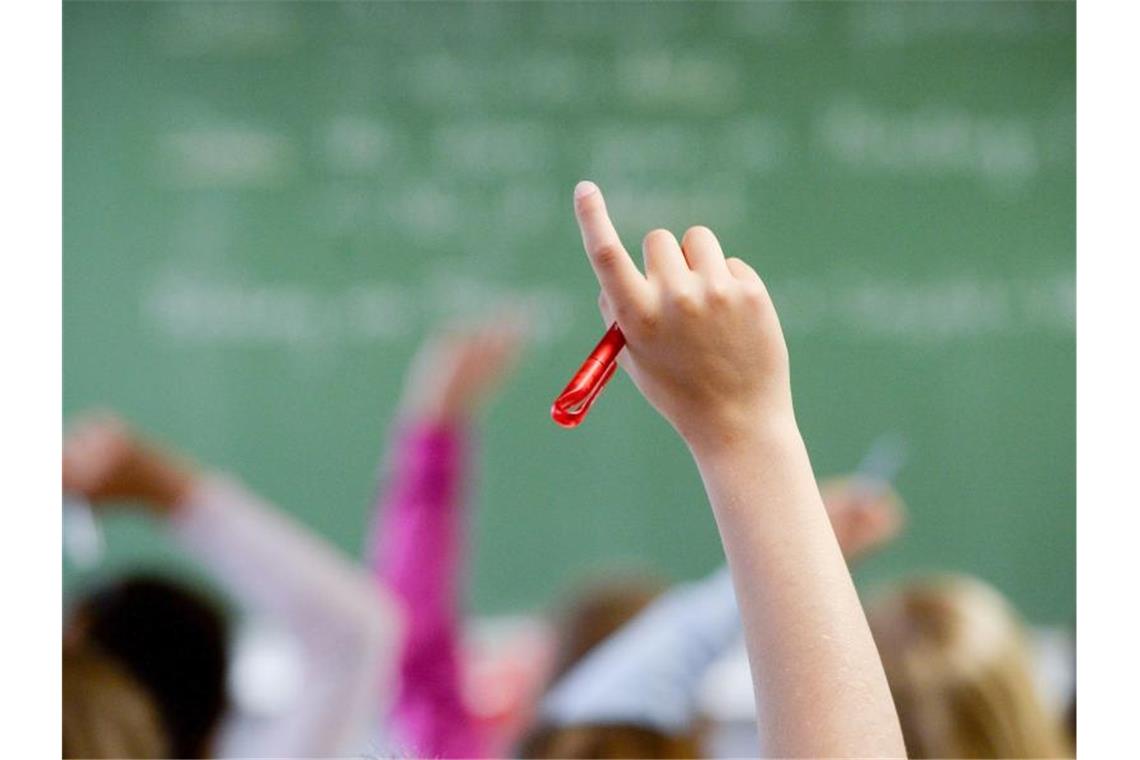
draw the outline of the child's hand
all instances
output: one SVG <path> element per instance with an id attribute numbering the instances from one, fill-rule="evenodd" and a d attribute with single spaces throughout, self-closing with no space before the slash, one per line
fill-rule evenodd
<path id="1" fill-rule="evenodd" d="M 73 425 L 64 440 L 62 464 L 63 491 L 82 495 L 94 505 L 109 501 L 135 501 L 155 512 L 164 513 L 176 507 L 190 490 L 197 475 L 190 465 L 143 440 L 120 418 L 108 411 L 86 415 Z"/>
<path id="2" fill-rule="evenodd" d="M 447 331 L 432 337 L 422 346 L 412 363 L 405 382 L 404 398 L 401 405 L 403 415 L 414 420 L 441 422 L 458 421 L 468 418 L 487 402 L 513 369 L 523 344 L 523 328 L 518 317 L 501 316 L 470 328 Z"/>
<path id="3" fill-rule="evenodd" d="M 865 479 L 856 475 L 823 481 L 820 488 L 823 502 L 841 550 L 849 564 L 876 551 L 897 537 L 902 529 L 905 517 L 905 507 L 900 497 L 888 483 Z"/>
<path id="4" fill-rule="evenodd" d="M 666 230 L 654 230 L 643 239 L 644 276 L 631 260 L 608 217 L 601 191 L 591 182 L 580 182 L 575 191 L 575 209 L 586 250 L 602 289 L 600 305 L 604 318 L 618 322 L 628 342 L 621 363 L 647 400 L 668 419 L 693 449 L 716 448 L 741 438 L 759 425 L 794 426 L 786 348 L 777 316 L 762 280 L 750 266 L 737 258 L 726 259 L 714 234 L 705 227 L 689 228 L 680 243 Z"/>

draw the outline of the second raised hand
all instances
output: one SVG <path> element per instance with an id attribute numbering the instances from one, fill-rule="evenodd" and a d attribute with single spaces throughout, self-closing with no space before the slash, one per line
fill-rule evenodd
<path id="1" fill-rule="evenodd" d="M 525 330 L 521 316 L 514 312 L 506 312 L 468 327 L 440 331 L 428 339 L 417 353 L 407 374 L 401 408 L 402 416 L 424 422 L 465 422 L 489 401 L 514 368 L 525 341 Z"/>
<path id="2" fill-rule="evenodd" d="M 593 182 L 583 181 L 575 189 L 575 210 L 588 258 L 601 286 L 600 306 L 606 319 L 616 321 L 628 341 L 622 363 L 644 396 L 678 431 L 693 449 L 713 448 L 736 439 L 758 423 L 793 421 L 786 349 L 776 314 L 762 280 L 753 268 L 738 258 L 726 258 L 715 235 L 707 227 L 691 227 L 679 242 L 667 229 L 652 230 L 643 239 L 644 275 L 626 251 L 610 219 L 601 191 Z"/>

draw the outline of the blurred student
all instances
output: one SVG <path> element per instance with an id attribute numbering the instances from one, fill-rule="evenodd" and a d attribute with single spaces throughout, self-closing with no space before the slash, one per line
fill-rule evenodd
<path id="1" fill-rule="evenodd" d="M 254 721 L 225 714 L 224 684 L 228 650 L 224 619 L 214 606 L 191 591 L 169 581 L 143 576 L 124 580 L 77 602 L 69 619 L 68 641 L 98 650 L 118 663 L 153 698 L 175 757 L 238 756 L 312 757 L 353 755 L 366 748 L 369 729 L 388 694 L 401 639 L 402 619 L 397 603 L 374 584 L 363 569 L 228 475 L 204 471 L 142 438 L 112 414 L 86 416 L 66 435 L 63 458 L 64 491 L 81 495 L 97 506 L 128 501 L 164 522 L 181 547 L 202 564 L 243 607 L 281 622 L 298 642 L 302 658 L 302 684 L 296 699 L 281 714 Z"/>
<path id="2" fill-rule="evenodd" d="M 621 629 L 668 589 L 668 585 L 663 579 L 644 572 L 626 570 L 615 576 L 611 570 L 604 575 L 581 582 L 576 588 L 564 595 L 551 616 L 554 629 L 557 633 L 554 658 L 547 681 L 552 684 L 562 678 L 592 650 Z"/>
<path id="3" fill-rule="evenodd" d="M 429 340 L 415 358 L 407 376 L 385 484 L 377 506 L 377 517 L 368 552 L 382 589 L 390 589 L 404 606 L 407 623 L 407 643 L 399 665 L 399 683 L 391 720 L 394 741 L 416 757 L 483 757 L 488 743 L 463 697 L 461 638 L 463 619 L 461 585 L 464 565 L 467 470 L 471 467 L 471 419 L 509 373 L 521 346 L 521 328 L 508 317 L 468 330 L 454 330 Z"/>
<path id="4" fill-rule="evenodd" d="M 787 350 L 773 304 L 759 275 L 739 258 L 726 258 L 714 234 L 705 227 L 691 227 L 680 241 L 664 229 L 651 232 L 643 239 L 644 274 L 626 252 L 608 216 L 600 189 L 583 181 L 575 188 L 575 208 L 586 252 L 602 289 L 599 304 L 606 323 L 617 322 L 628 341 L 619 361 L 645 398 L 670 422 L 688 446 L 703 479 L 726 554 L 741 617 L 759 710 L 758 725 L 763 753 L 778 756 L 905 756 L 899 723 L 878 653 L 824 506 L 794 415 Z"/>
<path id="5" fill-rule="evenodd" d="M 113 659 L 88 647 L 64 646 L 62 662 L 62 757 L 67 758 L 161 758 L 173 756 L 167 732 L 149 692 Z"/>
<path id="6" fill-rule="evenodd" d="M 520 755 L 529 758 L 684 758 L 701 756 L 697 724 L 697 701 L 700 682 L 711 664 L 721 656 L 740 634 L 739 616 L 728 570 L 723 568 L 702 581 L 680 585 L 663 594 L 633 620 L 588 653 L 557 682 L 543 700 L 537 725 L 522 742 Z"/>
<path id="7" fill-rule="evenodd" d="M 1012 608 L 997 590 L 974 578 L 952 575 L 910 581 L 876 599 L 868 608 L 868 618 L 880 652 L 896 704 L 908 752 L 914 758 L 1050 758 L 1071 756 L 1072 748 L 1066 741 L 1061 718 L 1046 706 L 1034 677 L 1033 660 L 1027 633 Z"/>
<path id="8" fill-rule="evenodd" d="M 703 740 L 698 700 L 700 686 L 710 666 L 740 637 L 740 618 L 729 572 L 724 567 L 700 582 L 684 584 L 667 592 L 621 630 L 586 655 L 545 697 L 538 724 L 521 744 L 521 756 L 533 758 L 681 758 L 701 756 Z M 829 480 L 822 485 L 827 513 L 846 560 L 851 564 L 898 536 L 904 516 L 902 502 L 888 484 L 846 478 Z M 750 745 L 749 755 L 760 749 Z"/>

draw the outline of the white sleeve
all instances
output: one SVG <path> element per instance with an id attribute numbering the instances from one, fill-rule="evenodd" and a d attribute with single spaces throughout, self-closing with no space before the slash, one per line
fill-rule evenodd
<path id="1" fill-rule="evenodd" d="M 632 723 L 676 733 L 689 729 L 695 716 L 701 681 L 708 668 L 740 635 L 740 621 L 730 575 L 725 567 L 702 581 L 674 588 L 655 601 L 624 627 L 594 649 L 550 690 L 542 705 L 541 720 L 554 725 Z"/>
<path id="2" fill-rule="evenodd" d="M 396 602 L 368 574 L 340 552 L 229 477 L 212 476 L 202 480 L 172 518 L 172 530 L 181 545 L 202 563 L 232 596 L 251 611 L 274 620 L 297 639 L 302 657 L 302 684 L 294 704 L 267 724 L 256 727 L 256 736 L 232 737 L 234 745 L 264 757 L 357 755 L 391 694 L 401 637 L 402 615 Z"/>

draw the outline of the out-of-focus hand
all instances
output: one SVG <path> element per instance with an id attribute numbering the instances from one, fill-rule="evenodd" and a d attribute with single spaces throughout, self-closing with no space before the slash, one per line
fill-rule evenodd
<path id="1" fill-rule="evenodd" d="M 828 479 L 821 483 L 821 495 L 839 545 L 849 564 L 880 549 L 899 535 L 905 521 L 905 506 L 897 492 L 887 483 L 852 475 Z"/>
<path id="2" fill-rule="evenodd" d="M 406 378 L 401 410 L 405 417 L 421 421 L 448 422 L 465 420 L 485 405 L 513 370 L 523 345 L 524 328 L 518 315 L 510 314 L 496 317 L 471 327 L 446 330 L 428 339 L 414 358 Z"/>
<path id="3" fill-rule="evenodd" d="M 84 415 L 72 425 L 64 440 L 62 463 L 63 491 L 83 496 L 94 505 L 123 501 L 134 502 L 155 513 L 164 514 L 177 507 L 193 486 L 197 476 L 194 466 L 142 438 L 114 413 L 101 411 Z"/>
<path id="4" fill-rule="evenodd" d="M 672 233 L 660 229 L 650 232 L 643 240 L 644 274 L 640 271 L 622 245 L 607 212 L 602 193 L 593 183 L 581 182 L 575 190 L 575 209 L 586 251 L 602 290 L 599 302 L 605 320 L 617 322 L 628 341 L 620 362 L 644 396 L 677 430 L 694 451 L 716 449 L 750 434 L 759 425 L 794 430 L 787 351 L 775 309 L 756 270 L 738 258 L 726 258 L 715 235 L 706 227 L 690 227 L 679 243 Z"/>

